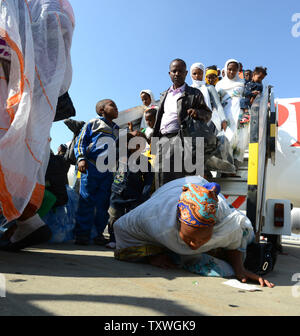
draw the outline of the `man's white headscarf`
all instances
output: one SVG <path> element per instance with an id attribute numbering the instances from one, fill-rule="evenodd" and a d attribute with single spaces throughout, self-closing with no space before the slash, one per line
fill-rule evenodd
<path id="1" fill-rule="evenodd" d="M 240 69 L 239 63 L 237 60 L 233 59 L 229 59 L 225 64 L 224 69 L 223 69 L 225 72 L 225 77 L 220 81 L 216 84 L 216 90 L 218 91 L 221 89 L 225 90 L 229 90 L 238 87 L 242 87 L 244 86 L 244 82 L 243 80 L 239 78 L 239 67 Z M 234 79 L 229 79 L 227 73 L 228 65 L 231 63 L 236 63 L 238 68 L 238 70 L 236 75 Z"/>
<path id="2" fill-rule="evenodd" d="M 66 92 L 71 84 L 72 74 L 70 51 L 74 26 L 74 15 L 70 3 L 66 0 L 0 0 L 0 39 L 9 47 L 10 59 L 10 72 L 6 92 L 1 91 L 1 102 L 6 102 L 0 105 L 0 205 L 4 216 L 9 221 L 19 217 L 28 203 L 38 209 L 43 199 L 44 191 L 44 178 L 49 156 L 49 141 L 50 129 L 55 116 L 58 97 Z M 3 77 L 3 68 L 0 64 L 1 77 Z"/>
<path id="3" fill-rule="evenodd" d="M 202 93 L 203 94 L 206 105 L 211 109 L 212 109 L 209 93 L 206 85 L 205 78 L 205 66 L 201 63 L 194 63 L 191 67 L 190 69 L 190 73 L 193 83 L 191 86 L 199 89 Z M 192 71 L 196 68 L 198 68 L 202 70 L 203 72 L 203 76 L 202 81 L 194 80 L 192 77 Z"/>

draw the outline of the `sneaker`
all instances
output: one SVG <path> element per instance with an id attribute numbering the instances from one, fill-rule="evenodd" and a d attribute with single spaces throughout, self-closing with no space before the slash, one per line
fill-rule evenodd
<path id="1" fill-rule="evenodd" d="M 116 247 L 116 243 L 114 242 L 108 242 L 110 243 L 106 244 L 106 248 L 113 249 L 117 248 Z"/>
<path id="2" fill-rule="evenodd" d="M 51 239 L 52 233 L 51 229 L 46 225 L 41 226 L 41 227 L 34 231 L 24 238 L 16 242 L 12 242 L 8 240 L 6 241 L 2 241 L 0 245 L 0 249 L 3 250 L 12 252 L 16 252 L 21 250 L 27 247 L 29 247 L 46 243 Z"/>
<path id="3" fill-rule="evenodd" d="M 103 246 L 105 245 L 110 241 L 106 238 L 105 238 L 103 234 L 101 235 L 100 235 L 94 238 L 94 242 L 96 245 Z"/>
<path id="4" fill-rule="evenodd" d="M 240 124 L 246 124 L 250 122 L 250 115 L 244 115 L 244 117 L 240 120 Z"/>

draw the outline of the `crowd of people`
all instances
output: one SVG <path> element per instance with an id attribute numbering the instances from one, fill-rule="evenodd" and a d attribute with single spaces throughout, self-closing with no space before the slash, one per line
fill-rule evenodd
<path id="1" fill-rule="evenodd" d="M 11 56 L 15 45 L 7 36 L 16 36 L 15 32 L 1 36 L 0 44 L 8 48 L 6 59 L 1 58 L 1 80 L 7 85 L 1 92 L 1 101 L 10 103 L 6 109 L 1 110 L 0 141 L 1 150 L 0 179 L 2 217 L 12 224 L 0 240 L 0 249 L 14 251 L 49 240 L 51 233 L 41 218 L 52 209 L 68 203 L 67 174 L 71 164 L 75 164 L 77 177 L 74 190 L 79 196 L 75 218 L 74 239 L 76 245 L 89 245 L 92 240 L 95 244 L 115 249 L 115 258 L 122 260 L 143 260 L 160 267 L 182 267 L 203 275 L 205 254 L 221 248 L 226 251 L 221 259 L 227 259 L 226 269 L 211 253 L 209 263 L 219 275 L 234 274 L 242 281 L 250 279 L 259 281 L 261 285 L 273 287 L 272 283 L 244 268 L 246 247 L 254 241 L 253 228 L 248 218 L 229 206 L 220 192 L 220 186 L 209 182 L 212 168 L 228 176 L 228 171 L 218 166 L 218 162 L 226 161 L 230 169 L 230 175 L 235 174 L 243 159 L 248 140 L 252 105 L 256 96 L 263 91 L 262 81 L 267 74 L 266 68 L 260 67 L 244 71 L 241 63 L 234 59 L 227 60 L 222 71 L 215 66 L 206 67 L 201 63 L 195 63 L 190 67 L 191 85 L 187 84 L 188 67 L 183 59 L 174 59 L 169 65 L 170 87 L 162 93 L 159 104 L 150 89 L 139 91 L 144 110 L 140 125 L 136 128 L 129 122 L 126 137 L 128 148 L 125 158 L 118 151 L 120 140 L 120 128 L 115 122 L 119 113 L 117 105 L 112 99 L 101 99 L 96 105 L 97 118 L 86 122 L 75 122 L 74 137 L 70 146 L 61 145 L 56 156 L 49 148 L 49 133 L 55 112 L 53 108 L 60 97 L 64 97 L 70 85 L 70 63 L 69 52 L 74 23 L 73 15 L 68 1 L 59 1 L 60 6 L 51 8 L 57 0 L 46 4 L 41 0 L 33 6 L 20 5 L 31 31 L 26 32 L 28 39 L 39 32 L 31 20 L 43 25 L 40 8 L 49 9 L 48 22 L 55 11 L 61 14 L 60 27 L 65 29 L 54 29 L 63 36 L 57 36 L 58 61 L 50 57 L 47 63 L 39 53 L 42 48 L 33 49 L 31 55 L 29 46 L 24 44 L 18 60 Z M 193 139 L 204 136 L 204 176 L 195 176 L 195 171 L 188 171 L 184 165 L 185 157 L 181 156 L 181 170 L 176 169 L 178 149 L 177 145 L 189 137 Z M 105 156 L 109 143 L 114 144 L 118 158 L 116 171 L 100 171 L 97 163 L 100 157 Z M 131 169 L 129 157 L 136 152 L 141 153 L 137 161 L 146 159 L 148 169 L 144 171 Z M 165 169 L 164 160 L 166 153 L 164 145 L 154 149 L 153 138 L 168 139 L 169 169 Z M 16 79 L 20 73 L 21 93 L 11 97 L 12 82 Z M 17 13 L 19 4 L 17 0 L 7 5 L 9 14 Z M 144 139 L 144 146 L 130 147 L 130 141 L 138 137 Z M 22 142 L 13 156 L 8 154 L 10 143 Z M 219 155 L 218 145 L 226 143 L 226 157 Z M 50 24 L 44 32 L 53 41 L 55 37 Z M 193 140 L 191 152 L 193 160 L 198 150 L 197 144 Z M 36 120 L 42 120 L 44 128 L 39 132 L 35 126 Z M 32 68 L 24 68 L 23 56 L 27 63 L 36 61 Z M 24 36 L 23 25 L 20 21 L 17 34 Z M 72 119 L 64 121 L 71 130 Z M 40 86 L 33 85 L 33 77 L 38 80 Z M 103 234 L 108 225 L 109 239 Z M 93 226 L 98 234 L 92 238 Z M 64 68 L 58 67 L 57 62 L 63 62 Z M 5 71 L 8 64 L 11 69 L 10 74 Z M 16 161 L 21 164 L 16 170 Z M 29 94 L 23 95 L 24 89 Z M 153 164 L 158 168 L 153 171 Z"/>
<path id="2" fill-rule="evenodd" d="M 118 109 L 115 102 L 109 99 L 102 100 L 97 103 L 96 110 L 98 117 L 86 123 L 84 127 L 81 122 L 81 132 L 77 134 L 75 146 L 69 145 L 76 156 L 76 165 L 79 176 L 80 186 L 79 191 L 80 197 L 76 220 L 75 243 L 81 245 L 89 245 L 93 224 L 97 227 L 98 236 L 93 240 L 97 244 L 115 247 L 115 240 L 113 230 L 113 223 L 120 217 L 148 199 L 154 190 L 175 179 L 194 174 L 183 171 L 171 171 L 165 171 L 161 166 L 157 174 L 158 185 L 154 183 L 155 177 L 150 163 L 151 155 L 151 138 L 155 136 L 171 139 L 177 139 L 179 131 L 179 120 L 183 121 L 189 115 L 198 120 L 203 121 L 210 133 L 216 135 L 223 131 L 233 153 L 234 163 L 236 167 L 242 162 L 249 134 L 250 108 L 256 95 L 262 92 L 262 81 L 266 73 L 266 68 L 256 67 L 254 71 L 239 71 L 242 65 L 234 59 L 226 61 L 224 78 L 219 79 L 219 73 L 216 66 L 205 67 L 202 63 L 196 63 L 191 66 L 190 71 L 192 82 L 190 87 L 186 82 L 186 65 L 183 60 L 177 59 L 170 63 L 170 78 L 174 85 L 162 94 L 161 102 L 157 103 L 151 90 L 141 90 L 140 97 L 144 111 L 139 127 L 135 131 L 132 122 L 128 122 L 128 141 L 136 136 L 146 137 L 146 147 L 143 152 L 149 159 L 149 168 L 147 172 L 132 172 L 127 162 L 124 168 L 120 159 L 116 175 L 109 171 L 99 172 L 96 165 L 97 157 L 105 152 L 105 146 L 97 146 L 99 140 L 108 137 L 117 142 L 119 127 L 113 122 L 118 116 Z M 182 97 L 183 92 L 187 92 L 187 102 L 183 102 L 184 108 L 178 112 L 177 103 Z M 66 145 L 61 145 L 58 149 L 59 156 L 64 148 L 66 163 L 69 155 Z M 108 242 L 102 233 L 109 222 L 110 241 Z M 135 150 L 129 149 L 128 156 Z M 159 151 L 156 156 L 162 155 Z M 171 152 L 171 161 L 173 157 Z"/>
<path id="3" fill-rule="evenodd" d="M 167 254 L 174 251 L 177 256 L 188 255 L 193 256 L 219 248 L 228 250 L 226 256 L 233 268 L 232 272 L 242 279 L 255 279 L 271 287 L 274 285 L 243 269 L 243 258 L 247 245 L 253 242 L 254 236 L 252 225 L 246 217 L 230 207 L 222 196 L 218 196 L 221 188 L 190 172 L 174 170 L 174 150 L 169 153 L 171 161 L 170 170 L 166 172 L 161 165 L 157 171 L 152 172 L 153 158 L 151 145 L 153 137 L 177 140 L 182 126 L 188 118 L 205 125 L 210 133 L 216 135 L 223 131 L 226 138 L 228 127 L 231 132 L 227 139 L 235 158 L 234 165 L 238 167 L 247 144 L 240 142 L 248 137 L 251 106 L 257 94 L 262 92 L 262 81 L 266 73 L 266 68 L 256 67 L 252 77 L 239 70 L 241 66 L 235 59 L 227 61 L 225 67 L 227 71 L 222 79 L 218 79 L 218 72 L 215 66 L 206 68 L 200 63 L 193 64 L 190 69 L 192 81 L 191 87 L 186 83 L 187 67 L 182 59 L 174 59 L 170 65 L 171 87 L 163 93 L 158 104 L 151 90 L 141 90 L 140 96 L 144 111 L 140 125 L 134 130 L 132 122 L 128 123 L 128 142 L 135 137 L 144 137 L 146 141 L 146 148 L 129 148 L 125 162 L 119 159 L 116 173 L 108 171 L 100 172 L 97 168 L 97 158 L 107 150 L 104 145 L 99 146 L 99 139 L 110 138 L 118 145 L 118 127 L 114 121 L 118 116 L 118 109 L 116 103 L 109 99 L 100 100 L 95 107 L 98 117 L 86 123 L 77 137 L 74 149 L 79 176 L 79 200 L 74 233 L 75 245 L 90 245 L 93 224 L 98 234 L 93 239 L 95 244 L 115 249 L 116 258 L 120 260 L 147 260 L 154 265 L 162 267 L 175 267 L 181 264 L 187 269 L 191 270 L 191 258 L 176 258 Z M 211 198 L 207 204 L 211 211 L 201 209 L 198 213 L 194 211 L 195 202 L 177 203 L 189 189 L 194 189 L 194 194 L 209 193 Z M 129 155 L 138 150 L 147 157 L 149 170 L 145 171 L 132 171 L 128 161 Z M 209 263 L 215 263 L 220 275 L 229 274 L 224 271 L 224 265 L 220 265 L 214 257 L 210 256 Z M 200 267 L 202 274 L 205 268 L 203 262 L 192 258 L 192 268 L 195 272 L 195 263 Z M 163 156 L 163 147 L 159 147 L 156 157 Z M 108 225 L 109 239 L 103 234 Z M 203 205 L 195 197 L 197 208 Z M 158 206 L 157 202 L 163 205 L 157 214 Z M 244 96 L 244 86 L 249 88 Z M 183 135 L 189 136 L 188 128 Z M 209 204 L 213 198 L 216 205 Z M 178 234 L 181 239 L 178 248 Z M 184 188 L 180 196 L 180 186 Z M 246 137 L 240 136 L 243 131 Z M 223 221 L 228 224 L 224 228 Z M 207 80 L 203 81 L 204 73 Z M 163 190 L 169 190 L 165 195 Z M 213 77 L 213 84 L 209 84 Z M 215 218 L 210 222 L 211 217 Z"/>

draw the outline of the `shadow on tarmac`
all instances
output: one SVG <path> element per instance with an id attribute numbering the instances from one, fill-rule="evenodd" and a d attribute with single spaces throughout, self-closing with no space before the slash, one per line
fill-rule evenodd
<path id="1" fill-rule="evenodd" d="M 13 294 L 8 292 L 7 297 L 0 300 L 0 316 L 56 316 L 52 313 L 44 310 L 31 302 L 48 301 L 61 301 L 62 303 L 69 302 L 88 303 L 111 304 L 118 306 L 123 305 L 136 307 L 153 310 L 160 314 L 167 316 L 206 316 L 198 313 L 173 301 L 164 299 L 148 298 L 142 298 L 126 296 L 100 295 L 96 296 L 90 295 L 58 295 L 36 294 Z M 105 312 L 99 310 L 94 313 L 100 316 L 104 316 Z M 68 305 L 65 305 L 66 311 L 65 315 L 72 315 L 72 311 L 68 312 Z M 84 310 L 79 314 L 84 316 Z"/>
<path id="2" fill-rule="evenodd" d="M 12 274 L 18 274 L 42 276 L 93 278 L 117 278 L 140 278 L 157 277 L 172 280 L 178 277 L 191 276 L 195 275 L 181 269 L 166 270 L 154 267 L 148 264 L 125 262 L 114 259 L 112 250 L 102 247 L 95 246 L 79 247 L 67 244 L 62 244 L 58 245 L 46 245 L 28 249 L 15 253 L 0 251 L 0 260 L 6 261 L 1 266 L 1 273 Z"/>
<path id="3" fill-rule="evenodd" d="M 190 273 L 181 269 L 170 269 L 168 270 L 155 267 L 148 264 L 134 263 L 115 260 L 113 256 L 113 251 L 103 247 L 91 245 L 82 247 L 72 244 L 49 244 L 14 253 L 0 251 L 1 273 L 10 274 L 62 277 L 87 278 L 161 278 L 169 280 L 173 280 L 179 277 L 199 277 L 199 275 Z M 273 271 L 264 277 L 278 286 L 293 286 L 292 277 L 294 273 L 299 273 L 298 264 L 299 266 L 300 252 L 299 246 L 295 246 L 291 245 L 284 245 L 283 254 L 278 255 L 277 262 Z"/>

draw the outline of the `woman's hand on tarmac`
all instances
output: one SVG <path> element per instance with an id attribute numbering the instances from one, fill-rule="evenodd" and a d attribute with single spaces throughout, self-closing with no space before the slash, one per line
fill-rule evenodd
<path id="1" fill-rule="evenodd" d="M 272 288 L 275 286 L 274 284 L 265 279 L 260 276 L 245 269 L 244 269 L 237 273 L 236 274 L 237 279 L 246 284 L 247 280 L 251 280 L 259 282 L 259 283 L 263 288 L 266 284 L 267 287 Z"/>
<path id="2" fill-rule="evenodd" d="M 242 252 L 241 252 L 237 250 L 227 250 L 227 261 L 233 268 L 237 279 L 242 282 L 245 283 L 249 280 L 259 282 L 262 287 L 266 286 L 270 288 L 274 288 L 274 284 L 265 279 L 264 279 L 260 276 L 245 269 L 244 264 L 243 266 Z"/>

